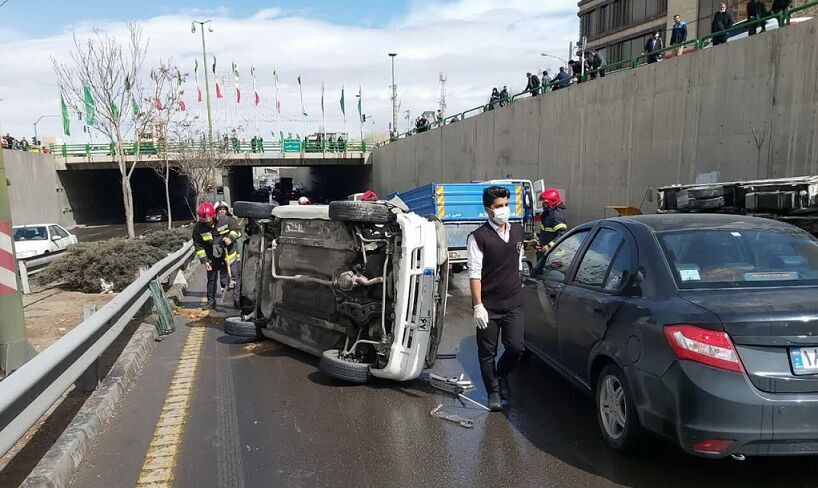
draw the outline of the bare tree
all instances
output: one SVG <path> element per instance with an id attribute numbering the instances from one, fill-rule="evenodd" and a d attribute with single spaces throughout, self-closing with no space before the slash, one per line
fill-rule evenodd
<path id="1" fill-rule="evenodd" d="M 57 76 L 58 84 L 67 104 L 75 111 L 86 112 L 86 123 L 95 128 L 109 139 L 114 146 L 114 155 L 120 171 L 123 200 L 128 234 L 130 238 L 135 238 L 133 197 L 130 180 L 137 163 L 129 163 L 124 150 L 124 141 L 127 134 L 133 130 L 135 122 L 126 108 L 132 91 L 138 84 L 138 79 L 148 47 L 148 42 L 142 40 L 141 28 L 135 24 L 128 24 L 129 40 L 125 46 L 112 36 L 95 31 L 93 36 L 85 41 L 81 41 L 74 37 L 74 49 L 71 55 L 71 63 L 65 65 L 52 57 L 52 63 Z"/>
<path id="2" fill-rule="evenodd" d="M 167 135 L 174 131 L 173 124 L 185 123 L 184 119 L 179 120 L 184 110 L 182 98 L 184 94 L 183 85 L 188 74 L 182 74 L 172 61 L 161 61 L 158 68 L 151 70 L 150 76 L 151 82 L 148 98 L 144 100 L 146 109 L 136 114 L 137 124 L 137 162 L 142 161 L 142 146 L 141 141 L 149 135 L 149 141 L 156 143 L 156 157 L 148 156 L 145 160 L 145 164 L 156 172 L 159 177 L 163 180 L 165 192 L 168 221 L 168 229 L 172 229 L 172 212 L 169 187 L 171 172 L 170 148 L 174 143 Z"/>
<path id="3" fill-rule="evenodd" d="M 209 147 L 205 133 L 196 129 L 189 121 L 176 124 L 176 129 L 172 135 L 174 141 L 169 150 L 169 157 L 174 163 L 176 170 L 182 175 L 186 177 L 195 194 L 193 201 L 186 199 L 192 216 L 196 216 L 196 206 L 203 200 L 215 201 L 215 187 L 212 195 L 207 195 L 215 185 L 216 178 L 224 173 L 230 166 L 230 160 L 226 147 L 215 143 Z"/>

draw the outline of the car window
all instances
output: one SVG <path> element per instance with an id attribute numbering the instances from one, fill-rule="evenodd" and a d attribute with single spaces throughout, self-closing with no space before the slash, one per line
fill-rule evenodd
<path id="1" fill-rule="evenodd" d="M 47 240 L 48 236 L 47 231 L 45 226 L 40 226 L 36 227 L 22 227 L 14 229 L 14 237 L 15 241 L 30 241 Z"/>
<path id="2" fill-rule="evenodd" d="M 624 240 L 621 234 L 614 230 L 606 228 L 602 228 L 596 235 L 587 250 L 581 261 L 576 274 L 575 281 L 579 283 L 591 286 L 602 287 L 605 281 L 608 270 L 615 255 Z"/>
<path id="3" fill-rule="evenodd" d="M 818 284 L 818 240 L 799 230 L 709 229 L 669 232 L 658 234 L 663 251 L 679 288 L 727 288 L 765 286 L 812 285 Z"/>
<path id="4" fill-rule="evenodd" d="M 588 235 L 590 231 L 581 231 L 566 238 L 541 260 L 541 272 L 544 278 L 549 280 L 562 281 L 566 281 L 566 275 L 579 249 Z"/>
<path id="5" fill-rule="evenodd" d="M 59 226 L 54 226 L 54 229 L 57 234 L 64 238 L 65 238 L 69 237 L 69 233 Z"/>
<path id="6" fill-rule="evenodd" d="M 627 279 L 626 272 L 632 269 L 630 246 L 628 245 L 627 241 L 623 241 L 610 267 L 604 286 L 604 290 L 609 291 L 615 291 L 620 289 L 623 284 L 623 280 Z"/>

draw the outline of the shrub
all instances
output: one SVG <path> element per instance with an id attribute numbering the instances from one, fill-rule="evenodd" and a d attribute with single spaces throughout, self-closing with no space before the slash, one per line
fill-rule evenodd
<path id="1" fill-rule="evenodd" d="M 121 291 L 137 278 L 140 267 L 148 268 L 180 247 L 189 237 L 189 230 L 184 233 L 175 230 L 158 232 L 143 239 L 131 240 L 119 238 L 96 242 L 79 243 L 70 247 L 63 258 L 52 263 L 36 277 L 39 284 L 60 283 L 62 287 L 89 293 L 102 291 L 100 279 L 113 283 L 115 291 Z"/>

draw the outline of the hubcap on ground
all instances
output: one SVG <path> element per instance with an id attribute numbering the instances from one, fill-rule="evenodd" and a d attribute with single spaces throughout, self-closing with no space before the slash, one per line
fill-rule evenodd
<path id="1" fill-rule="evenodd" d="M 626 405 L 623 386 L 615 376 L 609 375 L 603 379 L 599 396 L 599 408 L 603 425 L 607 435 L 613 439 L 618 439 L 623 435 L 626 425 Z"/>

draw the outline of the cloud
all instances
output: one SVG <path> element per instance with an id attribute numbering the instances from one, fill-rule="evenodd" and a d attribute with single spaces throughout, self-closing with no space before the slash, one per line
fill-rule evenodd
<path id="1" fill-rule="evenodd" d="M 241 123 L 248 138 L 256 129 L 268 139 L 272 130 L 304 134 L 318 131 L 321 125 L 320 86 L 325 83 L 326 130 L 358 134 L 356 99 L 359 84 L 364 92 L 364 112 L 373 116 L 374 125 L 368 121 L 366 131 L 386 132 L 391 118 L 389 52 L 397 52 L 396 73 L 400 106 L 399 130 L 407 130 L 406 109 L 415 117 L 425 110 L 436 110 L 441 90 L 438 73 L 447 72 L 448 113 L 455 113 L 485 103 L 493 87 L 507 84 L 513 92 L 524 88 L 526 72 L 556 67 L 554 59 L 539 57 L 542 51 L 565 57 L 568 43 L 576 38 L 578 27 L 573 5 L 541 0 L 414 1 L 405 16 L 383 27 L 338 24 L 312 16 L 308 11 L 295 13 L 278 9 L 264 9 L 247 18 L 237 18 L 220 9 L 212 19 L 214 32 L 206 34 L 209 69 L 214 54 L 218 60 L 218 76 L 225 98 L 214 104 L 214 125 L 218 131 Z M 88 21 L 42 39 L 8 39 L 4 46 L 4 68 L 0 73 L 0 129 L 4 131 L 31 137 L 32 124 L 41 114 L 59 114 L 59 97 L 50 59 L 69 60 L 73 35 L 86 38 L 93 26 L 125 40 L 126 23 Z M 151 43 L 145 73 L 161 59 L 173 58 L 190 75 L 186 93 L 189 116 L 200 113 L 195 99 L 194 58 L 202 62 L 200 33 L 190 34 L 190 15 L 183 13 L 138 20 Z M 61 135 L 60 119 L 44 119 L 38 126 L 39 135 Z M 239 67 L 242 104 L 236 108 L 230 64 L 235 61 Z M 255 66 L 262 103 L 257 109 L 252 103 L 251 65 Z M 282 115 L 277 117 L 274 100 L 273 68 L 279 73 Z M 302 72 L 304 107 L 309 116 L 303 123 L 296 77 Z M 342 83 L 345 87 L 347 121 L 345 125 L 339 104 Z M 74 121 L 73 142 L 85 142 L 80 126 Z M 200 68 L 200 84 L 204 90 L 203 72 Z"/>

